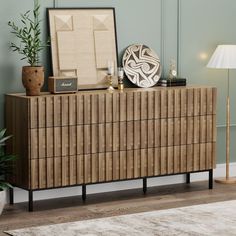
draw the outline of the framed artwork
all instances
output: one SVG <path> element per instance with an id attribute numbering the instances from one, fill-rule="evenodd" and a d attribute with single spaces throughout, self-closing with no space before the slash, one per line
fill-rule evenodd
<path id="1" fill-rule="evenodd" d="M 106 79 L 108 63 L 109 61 L 113 61 L 116 66 L 118 62 L 116 24 L 115 15 L 115 8 L 52 8 L 48 9 L 48 18 L 51 43 L 51 53 L 53 73 L 53 76 L 78 77 L 78 86 L 79 90 L 88 89 L 100 89 L 108 87 Z"/>

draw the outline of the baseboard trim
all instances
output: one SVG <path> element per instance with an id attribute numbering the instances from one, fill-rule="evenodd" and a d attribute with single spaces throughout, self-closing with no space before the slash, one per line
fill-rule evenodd
<path id="1" fill-rule="evenodd" d="M 97 193 L 117 191 L 131 189 L 142 188 L 142 180 L 134 180 L 132 181 L 125 181 L 110 183 L 95 185 L 91 185 L 87 186 L 87 194 Z M 34 193 L 34 200 L 50 199 L 66 197 L 80 195 L 82 194 L 81 187 L 72 187 L 72 188 L 62 189 L 57 189 L 41 191 Z M 185 182 L 185 175 L 176 175 L 174 176 L 160 177 L 148 179 L 147 183 L 149 187 L 154 186 L 158 186 L 176 184 Z M 14 200 L 16 203 L 28 201 L 28 192 L 18 188 L 14 189 L 15 194 L 15 198 Z M 195 173 L 191 175 L 191 180 L 192 182 L 208 180 L 208 172 L 201 172 L 199 173 Z M 225 164 L 218 164 L 214 172 L 214 178 L 219 177 L 224 177 L 226 168 Z M 236 173 L 236 162 L 230 164 L 230 173 Z"/>

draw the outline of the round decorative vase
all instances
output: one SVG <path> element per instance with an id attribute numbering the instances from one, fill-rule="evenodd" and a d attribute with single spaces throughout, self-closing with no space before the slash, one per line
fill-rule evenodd
<path id="1" fill-rule="evenodd" d="M 29 66 L 24 66 L 22 69 L 22 82 L 26 90 L 26 95 L 29 96 L 38 96 L 40 95 L 40 91 L 44 83 L 44 67 L 38 66 L 33 67 Z"/>
<path id="2" fill-rule="evenodd" d="M 6 191 L 0 191 L 0 215 L 1 215 L 5 205 L 6 199 Z"/>

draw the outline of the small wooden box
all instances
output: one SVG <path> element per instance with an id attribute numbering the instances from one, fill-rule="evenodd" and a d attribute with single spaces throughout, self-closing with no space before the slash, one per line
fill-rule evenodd
<path id="1" fill-rule="evenodd" d="M 74 93 L 78 91 L 78 78 L 76 77 L 49 77 L 48 84 L 48 86 L 49 92 L 54 93 Z"/>

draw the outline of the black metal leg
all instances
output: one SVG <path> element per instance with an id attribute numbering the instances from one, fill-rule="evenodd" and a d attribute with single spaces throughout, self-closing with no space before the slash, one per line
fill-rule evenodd
<path id="1" fill-rule="evenodd" d="M 82 200 L 85 201 L 86 201 L 86 185 L 82 185 Z"/>
<path id="2" fill-rule="evenodd" d="M 9 201 L 10 205 L 13 205 L 14 203 L 14 189 L 13 188 L 9 188 Z"/>
<path id="3" fill-rule="evenodd" d="M 143 178 L 143 193 L 146 194 L 147 190 L 147 178 Z"/>
<path id="4" fill-rule="evenodd" d="M 33 191 L 31 190 L 30 189 L 28 193 L 29 195 L 29 200 L 28 205 L 29 203 L 28 208 L 29 212 L 33 212 Z"/>
<path id="5" fill-rule="evenodd" d="M 212 169 L 210 170 L 209 171 L 209 189 L 213 189 L 213 169 Z"/>
<path id="6" fill-rule="evenodd" d="M 186 183 L 189 184 L 190 184 L 191 180 L 191 178 L 190 173 L 187 173 L 186 176 Z"/>

